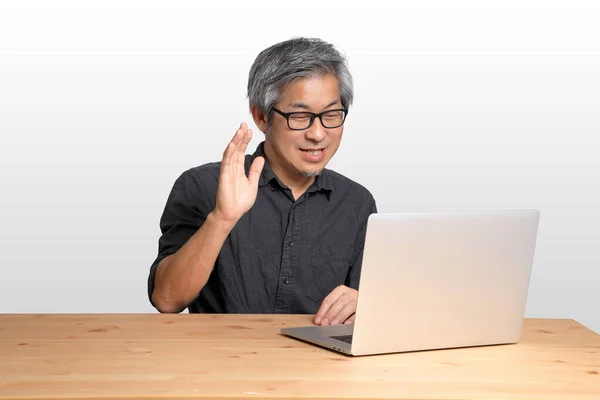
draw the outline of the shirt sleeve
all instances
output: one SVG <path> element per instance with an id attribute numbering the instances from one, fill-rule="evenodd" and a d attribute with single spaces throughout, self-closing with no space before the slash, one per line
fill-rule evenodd
<path id="1" fill-rule="evenodd" d="M 198 174 L 192 170 L 188 170 L 179 176 L 175 182 L 169 195 L 160 220 L 161 237 L 158 242 L 158 254 L 151 266 L 148 277 L 148 295 L 151 304 L 156 307 L 152 301 L 152 295 L 154 288 L 154 281 L 156 270 L 160 262 L 166 257 L 177 252 L 202 225 L 205 221 L 208 214 L 212 209 L 210 205 L 215 202 L 210 200 L 210 188 L 202 182 Z"/>
<path id="2" fill-rule="evenodd" d="M 371 214 L 377 213 L 377 206 L 375 201 L 371 194 L 367 193 L 360 218 L 361 222 L 361 227 L 358 232 L 354 249 L 352 261 L 346 280 L 346 286 L 358 290 L 359 288 L 359 282 L 365 243 L 368 218 Z"/>

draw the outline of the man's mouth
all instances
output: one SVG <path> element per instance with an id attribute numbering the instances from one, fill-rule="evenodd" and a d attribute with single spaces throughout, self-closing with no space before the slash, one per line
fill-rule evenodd
<path id="1" fill-rule="evenodd" d="M 311 155 L 319 155 L 322 151 L 322 149 L 299 149 L 302 151 Z"/>

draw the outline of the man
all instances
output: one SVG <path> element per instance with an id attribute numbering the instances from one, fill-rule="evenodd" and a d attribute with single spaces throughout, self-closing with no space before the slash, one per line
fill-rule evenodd
<path id="1" fill-rule="evenodd" d="M 251 68 L 248 83 L 250 110 L 254 121 L 266 137 L 252 155 L 245 154 L 253 133 L 243 122 L 225 149 L 222 160 L 186 170 L 175 182 L 160 221 L 162 235 L 159 241 L 159 253 L 150 270 L 148 288 L 151 303 L 161 313 L 178 313 L 187 308 L 192 312 L 233 313 L 314 313 L 314 323 L 324 325 L 354 322 L 367 218 L 377 211 L 375 201 L 368 189 L 325 167 L 339 148 L 347 113 L 353 99 L 353 83 L 344 58 L 329 44 L 317 39 L 297 38 L 273 45 L 260 53 Z"/>

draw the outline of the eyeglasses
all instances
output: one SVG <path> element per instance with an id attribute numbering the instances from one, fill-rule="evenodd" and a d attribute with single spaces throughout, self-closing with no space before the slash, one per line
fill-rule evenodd
<path id="1" fill-rule="evenodd" d="M 274 111 L 286 118 L 289 129 L 294 130 L 304 130 L 309 128 L 313 123 L 316 118 L 319 118 L 324 128 L 331 129 L 339 127 L 344 123 L 349 109 L 344 108 L 340 109 L 328 110 L 318 114 L 310 112 L 297 112 L 285 113 L 273 107 L 273 111 Z"/>

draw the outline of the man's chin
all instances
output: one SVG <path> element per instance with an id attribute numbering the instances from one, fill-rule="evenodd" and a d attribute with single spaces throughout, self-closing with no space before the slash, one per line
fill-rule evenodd
<path id="1" fill-rule="evenodd" d="M 321 170 L 302 170 L 302 171 L 294 169 L 293 172 L 294 173 L 297 175 L 305 177 L 315 177 L 319 175 L 323 171 Z"/>

